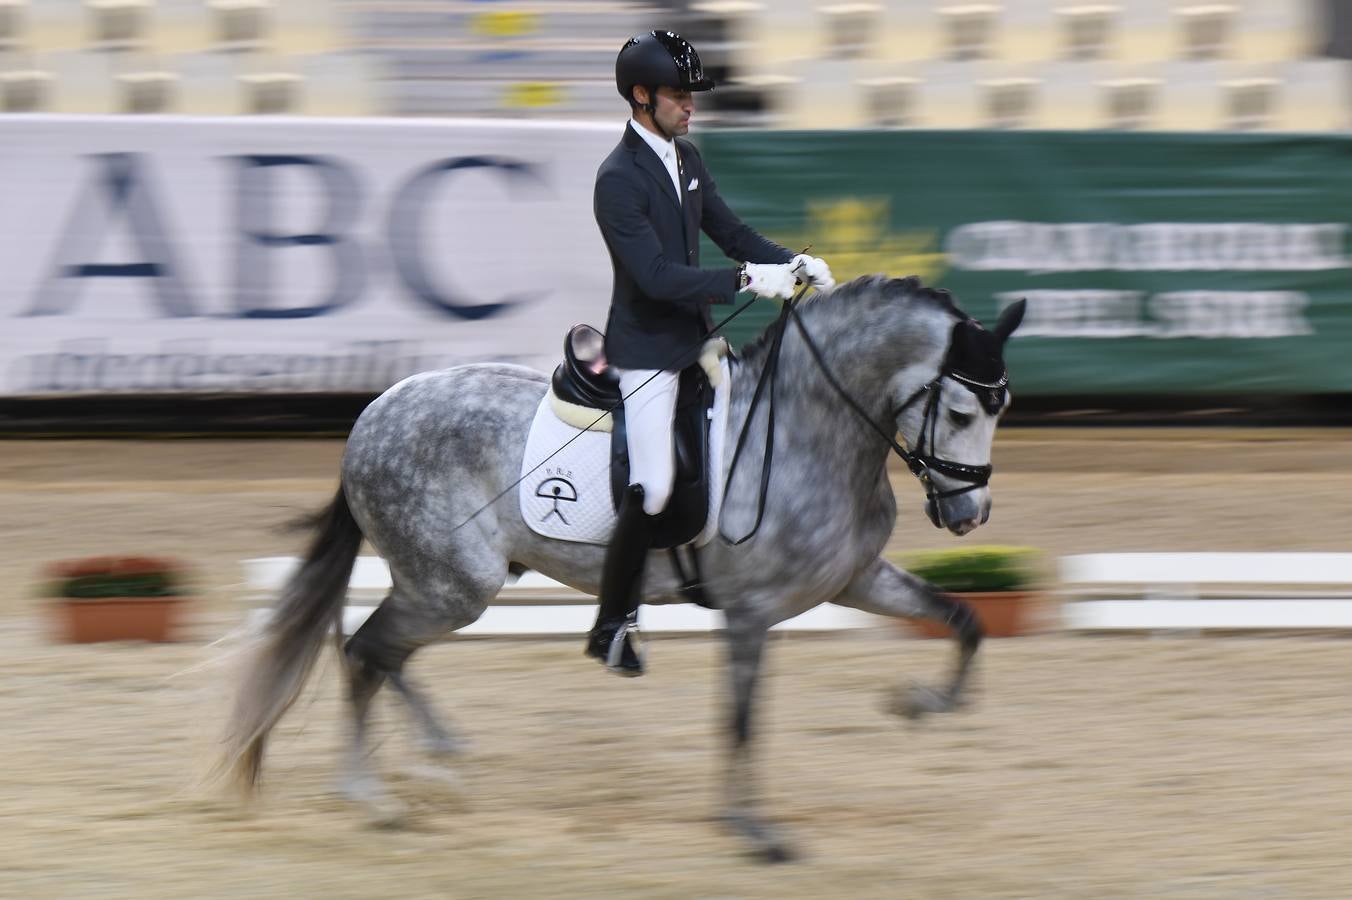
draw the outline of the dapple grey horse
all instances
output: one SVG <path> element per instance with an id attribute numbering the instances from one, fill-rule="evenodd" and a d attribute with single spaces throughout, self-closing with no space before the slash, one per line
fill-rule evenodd
<path id="1" fill-rule="evenodd" d="M 751 743 L 755 693 L 770 627 L 827 601 L 877 614 L 936 619 L 951 625 L 959 647 L 956 669 L 944 688 L 914 687 L 897 706 L 909 716 L 955 708 L 982 635 L 978 622 L 965 605 L 879 557 L 895 523 L 896 507 L 887 467 L 889 448 L 901 451 L 927 491 L 926 511 L 932 522 L 962 536 L 989 517 L 990 449 L 998 419 L 1008 403 L 1002 347 L 1022 316 L 1022 302 L 1007 309 L 990 332 L 958 310 L 947 293 L 922 286 L 918 280 L 866 276 L 804 302 L 784 328 L 778 356 L 772 462 L 760 521 L 767 407 L 750 402 L 758 378 L 774 355 L 765 337 L 734 361 L 728 437 L 730 447 L 752 408 L 746 451 L 727 484 L 721 524 L 724 536 L 755 535 L 743 543 L 717 538 L 700 550 L 705 592 L 725 614 L 731 679 L 730 758 L 726 772 L 723 819 L 768 861 L 789 858 L 789 846 L 758 810 Z M 340 620 L 347 583 L 363 537 L 388 561 L 394 588 L 342 651 L 351 703 L 351 741 L 341 782 L 344 793 L 387 820 L 399 810 L 367 763 L 366 722 L 372 697 L 387 680 L 410 707 L 429 750 L 450 753 L 456 744 L 423 695 L 403 676 L 404 663 L 415 650 L 479 619 L 513 570 L 527 566 L 586 593 L 598 590 L 605 547 L 540 537 L 523 522 L 514 490 L 531 422 L 548 385 L 545 375 L 517 366 L 482 363 L 411 376 L 372 402 L 355 423 L 346 446 L 337 496 L 314 520 L 318 532 L 297 574 L 282 593 L 240 687 L 227 735 L 223 767 L 248 789 L 258 782 L 267 734 L 297 697 L 326 638 Z M 654 557 L 643 585 L 643 603 L 685 603 L 674 565 Z M 579 642 L 578 667 L 594 668 Z"/>

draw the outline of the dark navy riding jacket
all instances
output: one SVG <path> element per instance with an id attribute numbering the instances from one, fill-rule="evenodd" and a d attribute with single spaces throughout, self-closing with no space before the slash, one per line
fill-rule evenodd
<path id="1" fill-rule="evenodd" d="M 594 213 L 612 259 L 614 274 L 611 306 L 606 329 L 605 353 L 609 362 L 621 368 L 679 370 L 693 364 L 711 325 L 710 304 L 731 303 L 737 291 L 737 268 L 699 269 L 699 234 L 702 229 L 727 256 L 738 261 L 758 263 L 787 263 L 794 255 L 743 223 L 725 204 L 693 143 L 676 139 L 684 199 L 678 200 L 669 172 L 649 145 L 627 125 L 623 139 L 599 167 L 594 194 Z"/>

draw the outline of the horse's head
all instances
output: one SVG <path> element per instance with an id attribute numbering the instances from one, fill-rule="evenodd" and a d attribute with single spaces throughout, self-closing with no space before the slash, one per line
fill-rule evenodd
<path id="1" fill-rule="evenodd" d="M 1008 380 L 1003 355 L 1004 344 L 1023 318 L 1025 303 L 1021 299 L 1004 310 L 993 330 L 988 331 L 976 320 L 961 316 L 951 327 L 947 348 L 937 372 L 932 367 L 921 373 L 903 371 L 893 383 L 893 406 L 896 425 L 910 453 L 910 467 L 926 488 L 926 513 L 936 527 L 944 527 L 961 536 L 988 521 L 991 505 L 988 483 L 991 472 L 991 448 L 998 420 L 1009 403 Z"/>

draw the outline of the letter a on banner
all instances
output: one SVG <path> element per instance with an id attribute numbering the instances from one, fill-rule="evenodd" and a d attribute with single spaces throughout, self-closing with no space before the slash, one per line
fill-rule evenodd
<path id="1" fill-rule="evenodd" d="M 192 316 L 196 312 L 173 255 L 167 229 L 138 154 L 118 153 L 90 156 L 98 168 L 96 177 L 81 191 L 56 244 L 55 257 L 27 315 L 56 315 L 70 312 L 86 279 L 103 278 L 148 278 L 156 300 L 165 316 Z M 105 263 L 93 262 L 104 240 L 115 226 L 124 228 L 140 258 L 131 262 Z"/>

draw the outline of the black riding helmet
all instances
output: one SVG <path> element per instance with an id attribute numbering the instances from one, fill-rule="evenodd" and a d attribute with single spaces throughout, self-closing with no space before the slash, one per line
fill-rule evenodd
<path id="1" fill-rule="evenodd" d="M 699 55 L 691 45 L 676 33 L 669 31 L 651 31 L 630 38 L 621 49 L 616 60 L 616 81 L 618 91 L 627 102 L 634 103 L 632 89 L 636 86 L 645 86 L 651 92 L 663 86 L 695 92 L 712 90 L 715 85 L 713 80 L 705 77 Z"/>

